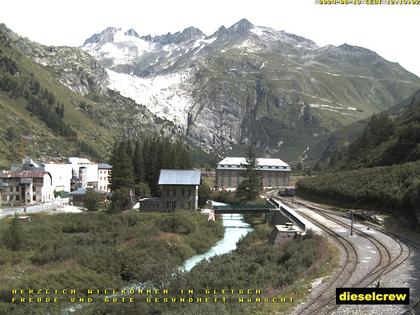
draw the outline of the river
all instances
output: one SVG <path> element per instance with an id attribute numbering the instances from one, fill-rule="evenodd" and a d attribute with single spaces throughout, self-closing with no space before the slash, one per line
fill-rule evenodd
<path id="1" fill-rule="evenodd" d="M 236 249 L 236 243 L 243 237 L 253 230 L 251 226 L 243 220 L 243 216 L 239 214 L 223 214 L 223 225 L 225 229 L 224 237 L 220 240 L 211 248 L 207 252 L 203 254 L 194 256 L 185 261 L 183 265 L 179 268 L 185 271 L 189 271 L 202 260 L 210 258 L 217 255 L 222 255 L 230 252 Z"/>

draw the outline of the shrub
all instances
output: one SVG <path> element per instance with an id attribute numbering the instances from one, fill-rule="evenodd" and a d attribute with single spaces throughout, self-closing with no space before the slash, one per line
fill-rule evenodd
<path id="1" fill-rule="evenodd" d="M 85 205 L 88 211 L 97 211 L 99 208 L 101 198 L 101 194 L 96 192 L 95 191 L 94 189 L 90 189 L 90 188 L 86 190 L 85 199 Z"/>

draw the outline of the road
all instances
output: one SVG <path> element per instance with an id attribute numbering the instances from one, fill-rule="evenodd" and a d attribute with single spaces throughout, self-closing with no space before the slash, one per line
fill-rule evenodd
<path id="1" fill-rule="evenodd" d="M 8 209 L 0 209 L 0 219 L 4 219 L 2 218 L 6 217 L 10 215 L 12 215 L 16 212 L 14 211 L 16 210 L 12 209 L 6 208 Z"/>
<path id="2" fill-rule="evenodd" d="M 335 303 L 335 287 L 371 287 L 377 285 L 379 280 L 381 287 L 409 287 L 413 306 L 419 293 L 419 269 L 418 254 L 419 246 L 411 241 L 388 232 L 375 225 L 365 222 L 354 222 L 354 235 L 350 235 L 351 220 L 344 213 L 338 213 L 301 199 L 295 198 L 292 205 L 287 197 L 280 200 L 294 208 L 299 214 L 319 227 L 331 242 L 335 244 L 340 251 L 338 267 L 329 276 L 319 280 L 312 290 L 309 297 L 296 307 L 293 314 L 379 314 L 383 315 L 392 314 L 403 314 L 409 310 L 408 306 L 392 305 L 355 305 L 338 307 Z"/>
<path id="3" fill-rule="evenodd" d="M 0 219 L 2 219 L 8 216 L 14 215 L 15 213 L 20 214 L 31 214 L 40 212 L 44 212 L 53 210 L 59 207 L 69 203 L 69 199 L 68 198 L 64 198 L 62 199 L 58 199 L 48 202 L 42 204 L 29 206 L 25 207 L 10 208 L 4 208 L 0 209 Z"/>

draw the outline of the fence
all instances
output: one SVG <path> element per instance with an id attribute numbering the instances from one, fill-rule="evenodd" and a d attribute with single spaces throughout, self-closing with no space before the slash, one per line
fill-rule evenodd
<path id="1" fill-rule="evenodd" d="M 60 199 L 57 199 L 53 201 L 45 203 L 38 205 L 29 206 L 10 209 L 6 209 L 8 210 L 10 214 L 23 214 L 36 213 L 45 211 L 54 210 L 60 207 L 69 203 L 69 198 L 64 198 Z"/>

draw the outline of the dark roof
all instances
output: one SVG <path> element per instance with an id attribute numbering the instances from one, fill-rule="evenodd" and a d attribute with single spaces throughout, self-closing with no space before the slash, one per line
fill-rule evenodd
<path id="1" fill-rule="evenodd" d="M 98 165 L 98 169 L 112 169 L 112 166 L 106 163 L 99 163 Z"/>
<path id="2" fill-rule="evenodd" d="M 48 172 L 40 171 L 36 171 L 20 170 L 17 170 L 13 171 L 0 171 L 0 178 L 41 178 Z"/>
<path id="3" fill-rule="evenodd" d="M 83 188 L 79 188 L 79 189 L 73 191 L 68 194 L 71 196 L 76 196 L 85 195 L 87 190 Z M 95 192 L 98 193 L 103 194 L 107 194 L 107 192 L 106 192 L 98 189 L 94 189 Z"/>
<path id="4" fill-rule="evenodd" d="M 200 185 L 201 177 L 201 171 L 197 170 L 168 170 L 165 169 L 161 170 L 158 184 L 161 185 Z"/>

